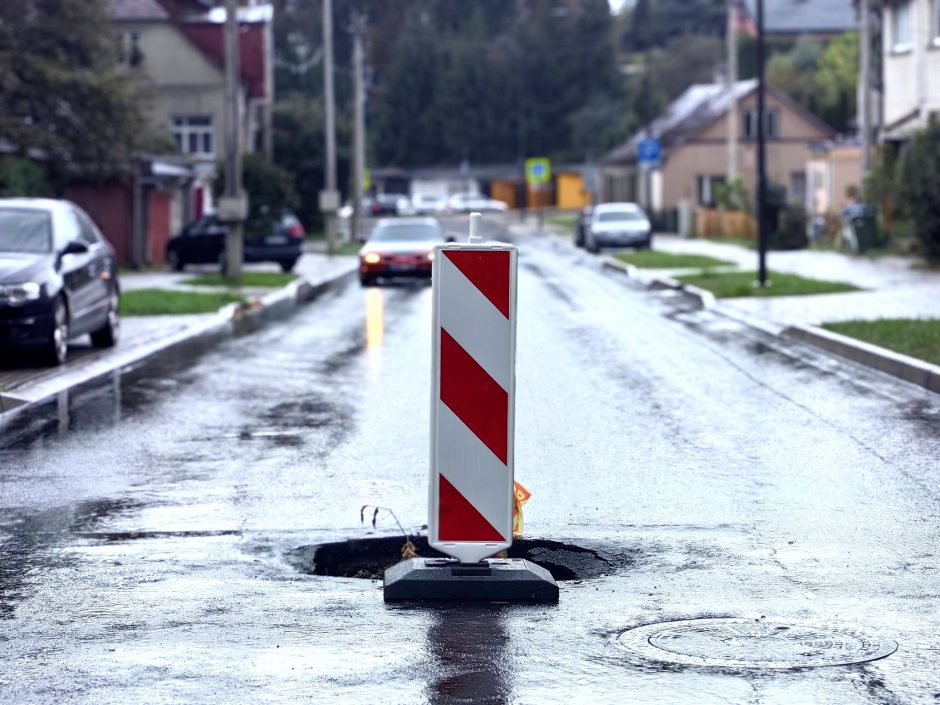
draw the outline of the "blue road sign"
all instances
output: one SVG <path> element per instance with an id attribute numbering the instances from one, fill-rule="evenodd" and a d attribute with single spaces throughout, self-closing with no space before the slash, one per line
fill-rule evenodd
<path id="1" fill-rule="evenodd" d="M 640 141 L 637 146 L 637 160 L 639 164 L 644 165 L 656 166 L 660 164 L 662 160 L 662 147 L 660 139 L 651 138 L 647 138 Z"/>

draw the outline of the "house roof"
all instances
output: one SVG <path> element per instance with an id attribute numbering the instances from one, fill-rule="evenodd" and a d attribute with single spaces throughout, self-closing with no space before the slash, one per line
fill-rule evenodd
<path id="1" fill-rule="evenodd" d="M 111 0 L 112 16 L 115 21 L 160 21 L 170 23 L 180 32 L 211 62 L 220 69 L 224 69 L 225 54 L 224 33 L 224 7 L 221 13 L 216 12 L 211 0 Z M 250 98 L 267 98 L 265 63 L 265 25 L 272 21 L 272 6 L 267 3 L 240 9 L 238 15 L 240 28 L 239 41 L 240 76 Z"/>
<path id="2" fill-rule="evenodd" d="M 731 94 L 724 83 L 709 84 L 698 84 L 691 86 L 645 129 L 638 132 L 629 140 L 611 151 L 602 159 L 602 163 L 632 163 L 636 161 L 638 142 L 649 137 L 661 140 L 664 155 L 686 143 L 729 111 Z M 768 92 L 797 112 L 827 135 L 834 136 L 834 130 L 777 88 L 767 85 Z M 755 79 L 736 82 L 734 89 L 735 101 L 739 102 L 756 90 L 759 82 Z"/>
<path id="3" fill-rule="evenodd" d="M 808 33 L 835 34 L 859 28 L 859 20 L 852 0 L 765 0 L 765 28 L 767 32 L 778 34 L 797 34 Z M 750 18 L 756 17 L 756 0 L 743 0 Z"/>
<path id="4" fill-rule="evenodd" d="M 115 20 L 130 21 L 169 20 L 169 15 L 159 0 L 111 0 L 111 15 Z"/>

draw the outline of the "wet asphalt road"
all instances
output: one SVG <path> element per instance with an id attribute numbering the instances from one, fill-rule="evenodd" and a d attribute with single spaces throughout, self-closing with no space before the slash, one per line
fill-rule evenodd
<path id="1" fill-rule="evenodd" d="M 581 543 L 604 553 L 609 575 L 562 583 L 557 606 L 385 607 L 378 581 L 304 575 L 287 558 L 296 548 L 353 537 L 394 534 L 394 523 L 383 517 L 376 531 L 359 523 L 362 504 L 390 506 L 410 531 L 426 523 L 431 289 L 422 285 L 339 290 L 284 322 L 182 359 L 173 353 L 74 391 L 0 423 L 0 703 L 583 703 L 888 704 L 940 702 L 940 397 L 756 331 L 712 313 L 692 311 L 675 295 L 645 292 L 560 240 L 520 235 L 516 475 L 534 494 L 525 512 L 527 535 Z M 617 636 L 628 627 L 715 615 L 852 630 L 898 642 L 896 654 L 865 665 L 783 670 L 685 666 L 647 661 L 620 647 Z"/>

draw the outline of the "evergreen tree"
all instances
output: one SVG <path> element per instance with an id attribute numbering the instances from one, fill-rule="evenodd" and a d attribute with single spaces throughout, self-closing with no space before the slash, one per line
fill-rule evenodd
<path id="1" fill-rule="evenodd" d="M 62 2 L 58 0 L 3 0 L 0 6 L 0 135 L 21 155 L 37 150 L 60 183 L 69 175 L 80 173 L 101 177 L 110 176 L 126 168 L 138 143 L 147 132 L 141 129 L 143 120 L 137 104 L 137 91 L 129 78 L 118 68 L 116 43 L 110 29 L 107 0 L 84 0 L 80 2 Z"/>

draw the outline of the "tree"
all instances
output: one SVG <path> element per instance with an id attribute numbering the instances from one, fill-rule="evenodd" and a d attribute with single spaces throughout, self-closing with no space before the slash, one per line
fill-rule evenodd
<path id="1" fill-rule="evenodd" d="M 80 2 L 62 2 L 58 0 L 4 0 L 0 5 L 0 129 L 0 134 L 17 155 L 38 154 L 60 184 L 68 177 L 77 173 L 99 177 L 110 176 L 126 168 L 141 135 L 142 116 L 138 107 L 138 93 L 130 78 L 118 67 L 116 46 L 109 28 L 107 0 L 84 0 Z"/>
<path id="2" fill-rule="evenodd" d="M 856 113 L 860 47 L 858 32 L 847 32 L 830 41 L 819 61 L 816 82 L 819 88 L 821 106 L 820 115 L 825 121 L 844 132 Z"/>
<path id="3" fill-rule="evenodd" d="M 674 99 L 690 86 L 696 83 L 712 83 L 715 67 L 724 60 L 724 44 L 720 38 L 702 35 L 690 35 L 672 40 L 662 50 L 654 52 L 650 66 L 655 84 L 663 91 L 669 100 Z"/>
<path id="4" fill-rule="evenodd" d="M 918 132 L 905 147 L 901 157 L 900 174 L 900 196 L 913 229 L 921 243 L 924 254 L 930 262 L 940 262 L 940 121 L 934 117 L 925 129 Z"/>

